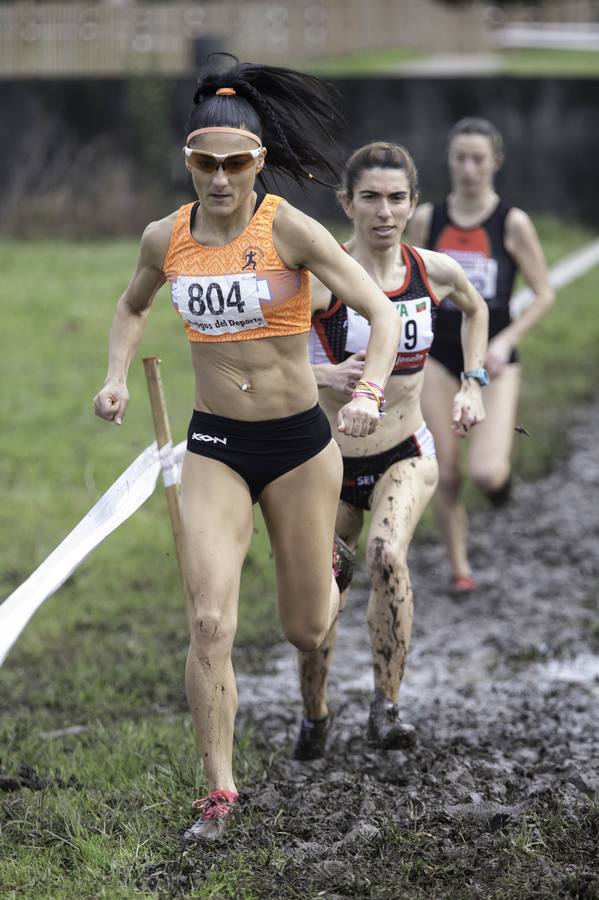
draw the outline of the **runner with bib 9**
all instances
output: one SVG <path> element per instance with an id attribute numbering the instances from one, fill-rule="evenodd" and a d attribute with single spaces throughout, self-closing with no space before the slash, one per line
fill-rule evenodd
<path id="1" fill-rule="evenodd" d="M 520 383 L 518 343 L 547 313 L 554 301 L 543 253 L 534 225 L 526 213 L 502 200 L 494 189 L 494 177 L 503 162 L 503 141 L 497 129 L 485 119 L 469 118 L 459 121 L 450 132 L 448 157 L 452 191 L 444 201 L 424 204 L 417 209 L 410 226 L 410 237 L 416 244 L 443 252 L 458 261 L 489 307 L 489 341 L 483 371 L 472 371 L 463 358 L 460 343 L 462 315 L 450 297 L 442 302 L 423 389 L 423 408 L 437 444 L 440 478 L 434 502 L 436 517 L 448 550 L 454 591 L 467 593 L 476 587 L 467 551 L 467 513 L 460 500 L 461 476 L 461 443 L 445 429 L 456 387 L 462 377 L 489 384 L 484 389 L 486 421 L 471 437 L 468 462 L 470 476 L 497 508 L 508 500 L 511 483 L 511 456 Z M 515 276 L 518 269 L 534 293 L 534 301 L 517 320 L 511 320 L 510 299 Z"/>
<path id="2" fill-rule="evenodd" d="M 194 804 L 200 818 L 183 834 L 186 841 L 219 840 L 240 805 L 232 768 L 233 729 L 238 696 L 230 657 L 236 628 L 240 572 L 252 538 L 255 502 L 259 502 L 270 537 L 277 574 L 279 613 L 284 634 L 298 649 L 313 649 L 323 641 L 339 608 L 339 589 L 347 575 L 334 544 L 334 527 L 343 466 L 328 420 L 318 405 L 318 390 L 307 352 L 311 315 L 310 270 L 368 320 L 373 330 L 364 362 L 364 383 L 340 410 L 332 428 L 358 441 L 378 427 L 385 385 L 395 357 L 401 326 L 382 291 L 322 226 L 275 195 L 257 193 L 254 182 L 265 166 L 303 182 L 315 181 L 314 170 L 337 180 L 331 153 L 336 129 L 342 125 L 339 98 L 320 79 L 288 69 L 237 63 L 224 71 L 210 71 L 200 80 L 186 127 L 184 157 L 198 200 L 147 226 L 142 239 L 137 267 L 117 306 L 110 337 L 108 375 L 94 402 L 97 415 L 121 425 L 128 405 L 126 374 L 140 342 L 154 296 L 165 281 L 169 281 L 172 302 L 187 331 L 196 380 L 195 409 L 191 419 L 181 485 L 184 575 L 189 603 L 190 645 L 186 670 L 186 686 L 209 792 Z M 217 546 L 210 538 L 215 532 L 221 536 Z"/>
<path id="3" fill-rule="evenodd" d="M 357 149 L 346 164 L 340 197 L 344 211 L 353 224 L 353 234 L 344 247 L 347 256 L 359 263 L 386 294 L 387 304 L 403 327 L 387 392 L 384 424 L 376 433 L 351 442 L 344 433 L 335 435 L 343 456 L 344 474 L 336 531 L 354 549 L 362 530 L 365 509 L 371 511 L 366 553 L 371 588 L 368 607 L 368 626 L 373 659 L 374 689 L 368 725 L 369 739 L 384 749 L 406 746 L 413 741 L 413 728 L 400 719 L 397 702 L 411 636 L 413 599 L 406 554 L 415 529 L 437 483 L 437 466 L 433 439 L 423 419 L 420 402 L 426 357 L 432 344 L 439 301 L 451 293 L 464 316 L 463 346 L 468 366 L 482 367 L 486 347 L 487 308 L 457 263 L 447 256 L 401 243 L 402 235 L 415 209 L 418 196 L 418 176 L 412 157 L 402 146 L 379 142 Z M 346 296 L 313 279 L 314 311 L 310 348 L 321 404 L 332 424 L 362 377 L 372 327 L 348 302 Z M 296 759 L 313 759 L 324 754 L 330 721 L 326 692 L 336 634 L 334 623 L 324 643 L 317 650 L 300 653 L 300 674 L 304 714 L 295 750 Z M 453 432 L 460 435 L 484 419 L 480 385 L 466 380 L 453 399 Z"/>

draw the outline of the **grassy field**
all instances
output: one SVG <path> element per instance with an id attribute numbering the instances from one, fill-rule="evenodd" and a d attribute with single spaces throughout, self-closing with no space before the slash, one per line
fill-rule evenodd
<path id="1" fill-rule="evenodd" d="M 0 886 L 6 896 L 59 898 L 155 896 L 148 886 L 148 869 L 167 851 L 177 855 L 177 830 L 187 822 L 191 789 L 202 792 L 202 780 L 183 692 L 186 629 L 164 498 L 158 490 L 144 508 L 108 539 L 33 619 L 0 672 L 0 786 L 19 779 L 23 789 L 5 794 L 0 831 Z M 92 417 L 91 399 L 104 377 L 107 333 L 115 302 L 135 261 L 135 244 L 0 244 L 4 291 L 2 376 L 4 404 L 0 443 L 1 525 L 5 536 L 0 552 L 1 597 L 8 595 L 43 560 L 154 435 L 140 361 L 133 365 L 130 379 L 131 403 L 125 425 L 120 430 Z M 599 280 L 596 269 L 560 293 L 556 310 L 523 345 L 524 386 L 520 418 L 532 435 L 520 443 L 519 470 L 528 475 L 539 474 L 564 447 L 571 410 L 595 391 L 599 368 L 599 320 L 595 312 Z M 160 354 L 174 438 L 182 440 L 194 397 L 185 337 L 164 289 L 156 299 L 140 355 Z M 278 633 L 274 613 L 274 583 L 263 528 L 259 520 L 242 587 L 239 643 L 253 645 L 258 660 Z M 258 848 L 256 858 L 240 860 L 237 871 L 215 872 L 192 894 L 196 897 L 259 897 L 243 885 L 261 865 Z M 593 237 L 585 230 L 544 219 L 538 223 L 548 258 L 554 261 Z M 236 748 L 238 773 L 256 778 L 263 764 L 246 736 Z M 52 731 L 73 726 L 85 728 L 81 733 L 52 737 Z"/>
<path id="2" fill-rule="evenodd" d="M 599 53 L 591 51 L 569 50 L 529 49 L 504 51 L 502 55 L 507 71 L 514 75 L 539 76 L 565 76 L 594 77 L 599 75 Z"/>
<path id="3" fill-rule="evenodd" d="M 594 77 L 599 75 L 599 53 L 586 51 L 572 50 L 518 49 L 514 50 L 494 51 L 492 55 L 500 65 L 500 73 L 505 74 L 532 76 L 565 76 Z M 401 76 L 403 67 L 417 61 L 433 60 L 434 56 L 425 54 L 421 51 L 402 49 L 391 49 L 383 51 L 372 51 L 358 54 L 312 61 L 309 65 L 298 61 L 298 67 L 326 76 L 359 76 L 394 74 Z"/>

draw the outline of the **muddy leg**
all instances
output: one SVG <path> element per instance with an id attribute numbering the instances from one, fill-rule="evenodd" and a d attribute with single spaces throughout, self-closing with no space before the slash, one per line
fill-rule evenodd
<path id="1" fill-rule="evenodd" d="M 182 479 L 182 516 L 185 577 L 188 590 L 188 616 L 190 631 L 190 643 L 186 668 L 186 691 L 196 730 L 198 744 L 210 791 L 218 789 L 236 791 L 232 768 L 233 729 L 237 705 L 237 693 L 231 658 L 231 651 L 236 629 L 240 572 L 251 538 L 253 523 L 253 508 L 247 485 L 237 474 L 220 462 L 187 453 L 184 463 Z"/>
<path id="2" fill-rule="evenodd" d="M 327 693 L 327 685 L 337 634 L 337 619 L 332 624 L 323 643 L 315 650 L 306 652 L 298 651 L 298 660 L 301 692 L 305 718 L 319 720 L 328 716 Z M 357 544 L 363 521 L 362 511 L 341 501 L 338 511 L 336 522 L 336 532 L 354 551 Z M 340 608 L 344 609 L 349 590 L 344 592 L 340 600 Z"/>
<path id="3" fill-rule="evenodd" d="M 461 452 L 463 441 L 451 432 L 451 413 L 453 398 L 459 387 L 459 382 L 443 365 L 433 358 L 428 358 L 425 370 L 422 399 L 423 410 L 426 421 L 434 436 L 439 468 L 439 481 L 433 504 L 436 521 L 447 549 L 453 578 L 471 577 L 471 569 L 467 552 L 468 531 L 468 520 L 466 511 L 460 499 L 462 479 L 461 466 Z"/>
<path id="4" fill-rule="evenodd" d="M 401 461 L 392 466 L 378 483 L 373 496 L 372 517 L 368 540 L 367 557 L 368 570 L 372 586 L 368 606 L 368 623 L 373 659 L 374 687 L 389 701 L 396 704 L 410 644 L 413 616 L 413 596 L 407 562 L 407 552 L 416 525 L 435 488 L 437 479 L 437 465 L 434 459 L 418 458 Z"/>

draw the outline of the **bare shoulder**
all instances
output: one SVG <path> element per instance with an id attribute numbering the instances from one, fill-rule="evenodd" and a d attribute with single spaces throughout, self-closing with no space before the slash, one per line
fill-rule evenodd
<path id="1" fill-rule="evenodd" d="M 291 268 L 305 266 L 310 267 L 311 261 L 317 258 L 325 248 L 330 249 L 331 244 L 337 244 L 331 234 L 318 222 L 282 199 L 277 208 L 273 224 L 273 238 L 277 252 L 283 261 Z"/>
<path id="2" fill-rule="evenodd" d="M 427 202 L 419 205 L 414 212 L 413 221 L 414 221 L 420 224 L 428 224 L 432 216 L 433 208 L 433 203 Z"/>
<path id="3" fill-rule="evenodd" d="M 520 267 L 524 267 L 529 260 L 541 259 L 542 251 L 539 237 L 535 227 L 529 215 L 521 209 L 514 207 L 507 213 L 504 229 L 504 243 L 507 250 Z"/>
<path id="4" fill-rule="evenodd" d="M 457 262 L 450 255 L 429 249 L 414 247 L 421 257 L 429 279 L 440 285 L 443 284 L 453 284 L 456 278 L 459 278 L 463 271 Z"/>
<path id="5" fill-rule="evenodd" d="M 314 226 L 317 225 L 316 221 L 283 199 L 282 198 L 277 207 L 273 223 L 273 234 L 282 239 L 293 238 L 307 238 Z"/>
<path id="6" fill-rule="evenodd" d="M 510 234 L 515 236 L 530 233 L 531 228 L 534 232 L 534 226 L 530 217 L 525 211 L 517 207 L 511 207 L 506 217 L 505 224 L 506 234 Z"/>
<path id="7" fill-rule="evenodd" d="M 147 225 L 142 235 L 140 248 L 140 252 L 145 264 L 154 267 L 161 269 L 169 246 L 173 228 L 177 215 L 176 211 L 161 219 L 151 222 Z"/>
<path id="8" fill-rule="evenodd" d="M 424 203 L 417 207 L 408 225 L 408 236 L 411 241 L 416 244 L 423 244 L 427 242 L 432 217 L 433 207 L 432 203 Z"/>

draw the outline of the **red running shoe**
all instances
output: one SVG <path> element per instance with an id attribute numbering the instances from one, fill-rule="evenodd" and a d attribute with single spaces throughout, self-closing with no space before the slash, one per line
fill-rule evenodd
<path id="1" fill-rule="evenodd" d="M 206 797 L 194 801 L 192 807 L 200 812 L 200 816 L 192 826 L 183 833 L 182 840 L 188 843 L 204 841 L 215 842 L 221 840 L 225 832 L 232 824 L 235 805 L 239 795 L 235 792 L 222 789 L 210 792 Z"/>
<path id="2" fill-rule="evenodd" d="M 455 593 L 463 594 L 471 592 L 476 589 L 478 585 L 475 579 L 471 576 L 454 576 L 452 579 L 452 588 Z"/>

